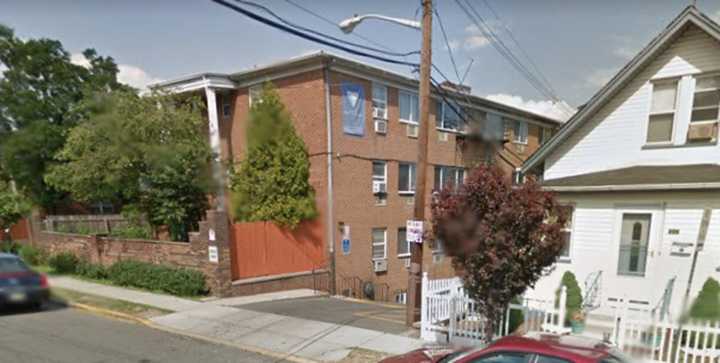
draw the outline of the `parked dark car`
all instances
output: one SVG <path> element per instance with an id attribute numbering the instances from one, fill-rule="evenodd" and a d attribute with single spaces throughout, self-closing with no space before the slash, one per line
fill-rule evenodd
<path id="1" fill-rule="evenodd" d="M 49 298 L 49 287 L 47 277 L 34 271 L 30 268 L 18 257 L 12 254 L 0 253 L 0 308 L 16 305 L 25 305 L 40 309 Z"/>
<path id="2" fill-rule="evenodd" d="M 435 363 L 625 363 L 630 362 L 619 350 L 605 342 L 599 340 L 574 336 L 563 336 L 551 334 L 536 334 L 532 335 L 503 337 L 484 347 L 453 350 L 442 350 L 426 348 L 420 349 L 398 356 L 387 358 L 381 363 L 418 363 L 422 362 Z"/>

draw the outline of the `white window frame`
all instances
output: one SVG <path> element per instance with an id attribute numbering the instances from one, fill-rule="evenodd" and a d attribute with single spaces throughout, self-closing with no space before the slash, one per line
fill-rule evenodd
<path id="1" fill-rule="evenodd" d="M 514 135 L 513 136 L 513 142 L 517 144 L 522 144 L 527 145 L 528 141 L 528 137 L 529 127 L 527 121 L 516 120 L 512 120 L 514 121 L 513 130 Z"/>
<path id="2" fill-rule="evenodd" d="M 406 195 L 415 195 L 416 179 L 416 175 L 417 169 L 416 163 L 410 162 L 399 162 L 398 165 L 398 193 Z M 410 190 L 405 190 L 401 189 L 399 184 L 400 182 L 400 170 L 402 165 L 409 165 L 408 170 L 408 182 L 411 188 Z"/>
<path id="3" fill-rule="evenodd" d="M 418 94 L 404 90 L 399 90 L 398 102 L 399 122 L 403 123 L 415 125 L 419 125 L 419 101 Z M 411 120 L 405 119 L 402 118 L 402 113 L 400 112 L 401 108 L 400 103 L 404 95 L 408 95 L 411 102 L 410 112 Z M 414 102 L 414 107 L 412 107 Z"/>
<path id="4" fill-rule="evenodd" d="M 674 144 L 676 138 L 675 135 L 677 127 L 677 114 L 680 97 L 680 78 L 673 78 L 671 79 L 665 79 L 651 82 L 650 97 L 648 105 L 648 117 L 645 126 L 644 139 L 645 145 L 670 145 Z M 650 118 L 654 115 L 670 114 L 672 112 L 673 118 L 670 140 L 652 142 L 648 141 L 648 133 L 650 126 Z M 653 112 L 652 107 L 653 99 L 656 85 L 662 84 L 666 84 L 669 83 L 675 83 L 675 98 L 673 110 L 663 110 L 659 112 Z"/>
<path id="5" fill-rule="evenodd" d="M 447 172 L 451 172 L 455 175 L 452 176 L 455 182 L 456 188 L 464 183 L 465 177 L 466 172 L 464 168 L 460 166 L 436 165 L 433 171 L 435 173 L 435 168 L 439 168 L 440 174 L 439 179 L 440 185 L 433 185 L 434 190 L 439 191 L 445 188 L 445 184 L 444 186 L 445 174 Z M 459 178 L 459 172 L 462 172 L 462 178 Z M 433 174 L 433 182 L 435 182 L 435 177 Z"/>
<path id="6" fill-rule="evenodd" d="M 256 85 L 249 86 L 248 89 L 248 103 L 250 107 L 252 107 L 254 102 L 253 97 L 254 99 L 253 94 L 254 94 L 259 97 L 263 96 L 262 95 L 262 84 L 254 84 Z M 258 102 L 261 100 L 257 100 Z"/>
<path id="7" fill-rule="evenodd" d="M 372 85 L 372 102 L 373 114 L 374 116 L 377 102 L 383 105 L 384 111 L 382 116 L 375 118 L 376 119 L 388 120 L 388 87 L 384 85 L 379 83 L 373 82 Z M 379 98 L 376 91 L 380 89 L 384 89 L 384 98 Z"/>
<path id="8" fill-rule="evenodd" d="M 376 228 L 371 228 L 371 256 L 373 261 L 386 260 L 387 258 L 387 228 L 380 227 Z M 374 232 L 377 230 L 382 230 L 384 239 L 383 242 L 375 242 L 374 237 Z M 376 257 L 373 255 L 374 253 L 375 246 L 380 246 L 381 244 L 383 247 L 383 253 L 384 253 L 383 257 Z"/>
<path id="9" fill-rule="evenodd" d="M 407 231 L 406 227 L 400 227 L 396 230 L 398 231 L 397 236 L 398 238 L 401 230 L 405 230 L 405 241 L 407 248 L 407 252 L 405 253 L 398 253 L 397 256 L 399 258 L 406 258 L 411 256 L 411 247 L 410 243 L 407 239 Z M 397 241 L 398 246 L 400 246 L 401 240 L 400 242 L 399 237 Z"/>
<path id="10" fill-rule="evenodd" d="M 448 106 L 446 101 L 442 100 L 437 102 L 438 107 L 436 114 L 437 121 L 436 124 L 436 129 L 443 131 L 450 132 L 458 132 L 461 128 L 459 124 L 454 128 L 446 127 L 445 124 L 445 111 Z M 458 122 L 462 122 L 462 120 L 458 120 Z M 460 106 L 456 104 L 457 107 L 461 107 Z M 438 125 L 439 122 L 439 127 Z"/>
<path id="11" fill-rule="evenodd" d="M 387 162 L 383 160 L 373 160 L 372 163 L 373 164 L 372 171 L 372 180 L 374 181 L 378 181 L 385 182 L 387 185 L 387 171 L 388 173 L 387 166 Z M 384 174 L 381 176 L 376 175 L 374 172 L 375 172 L 375 167 L 374 169 L 375 164 L 382 164 L 383 166 Z"/>
<path id="12" fill-rule="evenodd" d="M 691 110 L 689 122 L 689 125 L 694 125 L 710 123 L 716 123 L 720 117 L 720 103 L 715 107 L 710 106 L 706 106 L 699 108 L 694 107 L 694 102 L 696 93 L 698 93 L 698 88 L 697 86 L 700 80 L 707 78 L 720 78 L 720 74 L 712 73 L 713 74 L 702 75 L 695 77 L 694 88 L 692 94 L 692 99 L 690 103 Z M 714 108 L 718 108 L 718 117 L 714 120 L 692 121 L 692 113 L 697 109 L 701 110 L 704 109 L 711 109 Z M 720 86 L 716 87 L 702 90 L 699 92 L 707 92 L 709 91 L 720 92 Z M 676 99 L 677 95 L 678 90 L 676 90 Z M 676 109 L 677 111 L 677 104 Z"/>
<path id="13" fill-rule="evenodd" d="M 568 232 L 570 235 L 568 242 L 567 255 L 558 255 L 558 262 L 569 263 L 572 259 L 573 244 L 573 239 L 575 234 L 574 229 L 576 213 L 576 206 L 573 204 L 568 204 L 563 207 L 571 208 L 571 212 L 568 217 L 570 221 L 566 221 L 566 224 L 561 228 L 561 232 Z"/>

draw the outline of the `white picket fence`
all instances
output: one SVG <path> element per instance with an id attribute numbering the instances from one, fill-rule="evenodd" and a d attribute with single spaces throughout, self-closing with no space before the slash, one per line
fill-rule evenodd
<path id="1" fill-rule="evenodd" d="M 641 315 L 629 312 L 626 304 L 624 308 L 616 315 L 612 341 L 618 348 L 638 361 L 665 363 L 720 363 L 720 322 L 698 321 L 689 321 L 683 322 L 672 318 L 668 313 L 661 317 L 650 314 Z"/>
<path id="2" fill-rule="evenodd" d="M 478 311 L 477 302 L 470 298 L 465 292 L 460 278 L 429 280 L 425 272 L 422 282 L 421 338 L 427 341 L 465 345 L 475 345 L 485 341 L 485 324 L 487 320 Z M 511 316 L 517 312 L 522 312 L 523 322 L 521 328 L 523 332 L 536 331 L 552 332 L 562 334 L 570 331 L 564 325 L 566 290 L 562 289 L 559 302 L 528 299 L 522 299 L 521 304 L 511 304 L 504 315 L 495 325 L 495 338 L 515 333 L 511 329 Z"/>

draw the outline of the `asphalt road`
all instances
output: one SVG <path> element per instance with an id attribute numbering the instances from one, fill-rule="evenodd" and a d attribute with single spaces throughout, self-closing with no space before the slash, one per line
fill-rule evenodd
<path id="1" fill-rule="evenodd" d="M 208 363 L 215 362 L 277 362 L 276 358 L 263 356 L 222 345 L 218 345 L 173 334 L 136 324 L 99 316 L 73 309 L 57 307 L 41 312 L 16 311 L 0 314 L 0 363 L 47 362 L 77 363 L 92 362 L 131 362 L 135 363 L 176 362 Z"/>

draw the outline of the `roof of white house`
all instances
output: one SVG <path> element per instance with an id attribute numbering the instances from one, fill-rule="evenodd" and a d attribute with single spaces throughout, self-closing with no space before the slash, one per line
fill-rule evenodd
<path id="1" fill-rule="evenodd" d="M 590 120 L 597 111 L 609 101 L 648 64 L 674 41 L 688 25 L 694 25 L 706 32 L 715 39 L 720 41 L 720 25 L 692 5 L 683 10 L 671 23 L 646 46 L 585 104 L 579 108 L 578 112 L 563 125 L 554 136 L 527 159 L 523 166 L 522 171 L 527 172 L 536 168 L 571 135 L 583 125 Z"/>

